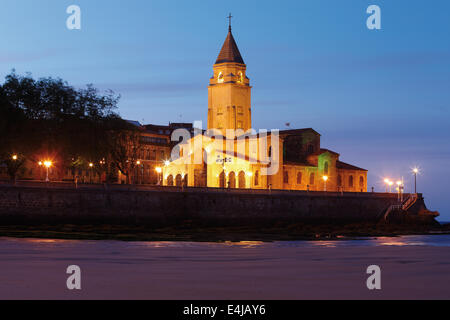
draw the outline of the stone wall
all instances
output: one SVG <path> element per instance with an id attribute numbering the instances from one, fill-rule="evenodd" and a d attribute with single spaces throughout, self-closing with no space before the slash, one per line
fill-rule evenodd
<path id="1" fill-rule="evenodd" d="M 100 223 L 175 224 L 185 220 L 192 220 L 199 223 L 226 224 L 263 223 L 281 221 L 313 221 L 337 223 L 344 222 L 366 222 L 380 220 L 389 206 L 397 203 L 397 194 L 365 193 L 335 193 L 288 191 L 223 190 L 217 189 L 193 188 L 182 189 L 172 188 L 157 188 L 146 190 L 139 189 L 135 190 L 117 187 L 106 190 L 102 188 L 75 189 L 56 187 L 22 187 L 0 186 L 0 224 L 13 223 Z"/>

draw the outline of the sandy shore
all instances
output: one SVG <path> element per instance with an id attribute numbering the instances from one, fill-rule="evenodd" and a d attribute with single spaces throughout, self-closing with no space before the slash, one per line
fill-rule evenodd
<path id="1" fill-rule="evenodd" d="M 230 299 L 450 299 L 450 247 L 414 246 L 403 246 L 400 239 L 388 239 L 384 246 L 337 246 L 332 242 L 317 242 L 304 246 L 297 243 L 264 243 L 251 242 L 235 244 L 158 242 L 78 241 L 20 239 L 2 238 L 0 242 L 0 299 Z M 80 265 L 82 272 L 82 291 L 69 291 L 66 287 L 66 267 L 73 264 Z M 366 286 L 366 267 L 373 264 L 379 265 L 382 270 L 382 291 L 369 291 Z"/>

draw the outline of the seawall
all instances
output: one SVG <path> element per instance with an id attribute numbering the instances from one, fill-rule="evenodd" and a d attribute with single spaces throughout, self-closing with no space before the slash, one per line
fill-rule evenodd
<path id="1" fill-rule="evenodd" d="M 43 223 L 48 224 L 67 223 L 72 224 L 95 223 L 151 224 L 166 225 L 175 224 L 181 221 L 190 220 L 203 224 L 222 224 L 226 225 L 255 224 L 281 221 L 335 223 L 362 222 L 376 222 L 382 220 L 387 209 L 398 202 L 396 194 L 376 193 L 336 193 L 289 191 L 245 190 L 230 190 L 195 188 L 180 189 L 176 188 L 132 188 L 120 186 L 111 186 L 107 188 L 96 186 L 78 189 L 54 185 L 48 187 L 0 186 L 0 224 L 22 223 L 29 224 Z M 423 198 L 419 193 L 419 200 L 406 215 L 428 217 Z"/>

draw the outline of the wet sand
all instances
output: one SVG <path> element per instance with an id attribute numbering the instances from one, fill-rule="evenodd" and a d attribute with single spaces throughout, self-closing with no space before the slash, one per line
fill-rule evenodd
<path id="1" fill-rule="evenodd" d="M 237 243 L 133 242 L 105 241 L 85 241 L 0 238 L 0 299 L 314 299 L 450 299 L 450 246 L 405 245 L 399 238 L 386 238 L 384 245 L 368 246 L 354 241 L 350 246 L 336 246 L 336 242 L 308 242 L 307 246 L 299 242 L 271 243 L 245 242 Z M 366 267 L 373 264 L 380 265 L 382 272 L 382 291 L 369 291 L 366 286 Z M 80 266 L 82 271 L 82 291 L 69 291 L 66 287 L 66 267 L 73 264 Z"/>

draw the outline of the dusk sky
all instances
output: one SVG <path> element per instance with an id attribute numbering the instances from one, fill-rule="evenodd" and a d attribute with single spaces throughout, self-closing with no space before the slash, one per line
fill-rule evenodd
<path id="1" fill-rule="evenodd" d="M 116 0 L 3 0 L 0 12 L 0 79 L 4 78 L 14 67 L 19 75 L 30 71 L 34 77 L 60 77 L 77 87 L 91 83 L 102 89 L 111 89 L 122 96 L 118 110 L 122 117 L 146 123 L 161 124 L 202 120 L 206 127 L 207 105 L 207 88 L 213 65 L 227 33 L 229 11 L 234 16 L 232 23 L 234 36 L 244 59 L 252 86 L 252 121 L 254 129 L 284 129 L 287 122 L 294 128 L 312 127 L 322 134 L 322 146 L 340 153 L 342 160 L 370 170 L 368 186 L 383 192 L 383 178 L 405 179 L 406 193 L 413 190 L 412 166 L 420 167 L 418 191 L 423 192 L 430 210 L 438 210 L 441 214 L 440 220 L 450 221 L 450 204 L 447 200 L 450 176 L 450 15 L 450 1 L 362 0 L 228 1 Z M 66 25 L 66 8 L 73 3 L 81 7 L 81 30 L 67 30 Z M 366 27 L 367 7 L 373 4 L 380 6 L 382 14 L 382 30 L 370 30 Z"/>

